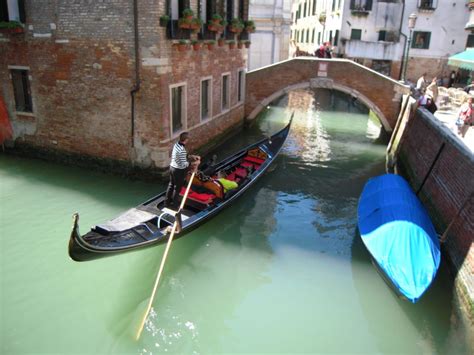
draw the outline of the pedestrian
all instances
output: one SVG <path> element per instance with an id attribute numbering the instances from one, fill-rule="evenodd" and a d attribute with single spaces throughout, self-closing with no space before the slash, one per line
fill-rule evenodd
<path id="1" fill-rule="evenodd" d="M 456 78 L 456 72 L 454 71 L 452 71 L 449 77 L 448 88 L 453 86 L 455 82 Z"/>
<path id="2" fill-rule="evenodd" d="M 185 183 L 186 176 L 189 170 L 191 161 L 193 161 L 193 165 L 197 168 L 200 161 L 200 156 L 188 156 L 186 149 L 186 145 L 189 140 L 189 132 L 184 132 L 179 135 L 179 140 L 173 147 L 170 166 L 170 179 L 166 194 L 166 207 L 178 208 L 178 200 L 180 192 Z"/>
<path id="3" fill-rule="evenodd" d="M 434 102 L 433 98 L 430 93 L 427 92 L 423 94 L 420 97 L 417 102 L 418 106 L 424 107 L 425 108 L 430 112 L 433 114 L 436 112 L 437 108 Z"/>
<path id="4" fill-rule="evenodd" d="M 458 129 L 458 134 L 462 137 L 464 138 L 469 128 L 473 123 L 473 106 L 472 108 L 473 97 L 469 96 L 466 102 L 461 106 L 456 123 L 456 125 Z"/>
<path id="5" fill-rule="evenodd" d="M 332 51 L 331 44 L 330 42 L 326 42 L 325 45 L 325 57 L 328 58 L 332 58 Z"/>
<path id="6" fill-rule="evenodd" d="M 417 81 L 416 89 L 418 94 L 421 95 L 425 93 L 426 88 L 427 84 L 426 79 L 426 73 L 423 73 L 422 75 Z"/>
<path id="7" fill-rule="evenodd" d="M 322 45 L 314 52 L 316 53 L 314 53 L 317 58 L 325 58 L 326 56 L 325 49 L 325 47 L 326 46 Z"/>
<path id="8" fill-rule="evenodd" d="M 427 86 L 426 91 L 429 95 L 430 94 L 433 99 L 434 103 L 438 102 L 437 101 L 438 95 L 439 93 L 437 81 L 437 77 L 435 77 L 431 80 L 433 81 Z"/>
<path id="9" fill-rule="evenodd" d="M 465 92 L 469 94 L 471 90 L 472 91 L 474 92 L 474 81 L 471 80 L 469 85 L 465 86 L 463 89 Z"/>

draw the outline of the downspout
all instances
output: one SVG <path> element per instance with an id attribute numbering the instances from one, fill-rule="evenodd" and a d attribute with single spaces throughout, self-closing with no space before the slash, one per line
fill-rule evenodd
<path id="1" fill-rule="evenodd" d="M 138 18 L 138 0 L 134 0 L 133 6 L 134 26 L 134 38 L 135 60 L 135 82 L 133 87 L 130 93 L 131 95 L 131 147 L 134 148 L 135 123 L 135 97 L 136 93 L 140 90 L 140 75 L 139 68 L 140 70 L 139 49 L 139 41 Z"/>
<path id="2" fill-rule="evenodd" d="M 403 69 L 405 64 L 404 61 L 405 61 L 406 47 L 407 42 L 408 38 L 402 31 L 403 20 L 404 18 L 405 5 L 405 1 L 403 0 L 402 1 L 402 5 L 403 3 L 402 10 L 400 25 L 400 30 L 399 28 L 400 36 L 401 34 L 404 38 L 405 39 L 403 47 L 403 52 L 402 56 L 400 69 L 398 77 L 401 81 Z"/>

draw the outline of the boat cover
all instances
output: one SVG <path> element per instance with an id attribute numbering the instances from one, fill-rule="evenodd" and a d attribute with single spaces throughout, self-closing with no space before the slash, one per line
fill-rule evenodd
<path id="1" fill-rule="evenodd" d="M 401 294 L 414 303 L 419 299 L 434 279 L 440 263 L 440 245 L 433 225 L 425 209 L 404 178 L 398 175 L 386 174 L 381 176 L 370 179 L 365 186 L 361 195 L 358 208 L 358 220 L 360 233 L 363 241 L 369 251 L 382 270 Z"/>

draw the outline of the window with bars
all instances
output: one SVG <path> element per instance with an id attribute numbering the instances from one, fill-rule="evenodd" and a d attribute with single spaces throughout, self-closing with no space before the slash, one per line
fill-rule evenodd
<path id="1" fill-rule="evenodd" d="M 11 75 L 13 87 L 15 102 L 15 107 L 17 112 L 27 112 L 32 113 L 33 111 L 31 91 L 30 87 L 29 78 L 29 74 L 28 70 L 18 69 L 11 69 Z"/>
<path id="2" fill-rule="evenodd" d="M 26 18 L 25 11 L 24 0 L 0 0 L 0 22 L 8 22 L 15 21 L 25 23 Z"/>
<path id="3" fill-rule="evenodd" d="M 173 135 L 183 130 L 184 129 L 185 115 L 186 114 L 185 109 L 185 91 L 186 85 L 177 85 L 172 87 L 171 88 L 171 130 Z"/>
<path id="4" fill-rule="evenodd" d="M 372 9 L 372 0 L 351 0 L 350 3 L 350 10 L 355 11 L 371 11 Z"/>
<path id="5" fill-rule="evenodd" d="M 428 10 L 432 10 L 436 9 L 437 5 L 437 0 L 418 0 L 418 8 L 421 9 Z"/>
<path id="6" fill-rule="evenodd" d="M 203 120 L 207 119 L 211 117 L 211 102 L 212 82 L 210 78 L 206 79 L 201 80 L 201 120 Z"/>
<path id="7" fill-rule="evenodd" d="M 239 70 L 238 75 L 238 102 L 242 102 L 244 98 L 245 79 L 245 71 L 243 70 Z"/>
<path id="8" fill-rule="evenodd" d="M 222 88 L 221 103 L 221 107 L 222 111 L 227 110 L 230 108 L 230 74 L 225 74 L 223 75 L 222 76 Z"/>

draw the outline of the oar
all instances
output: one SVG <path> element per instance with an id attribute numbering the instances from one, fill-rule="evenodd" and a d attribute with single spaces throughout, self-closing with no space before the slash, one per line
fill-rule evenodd
<path id="1" fill-rule="evenodd" d="M 136 341 L 140 338 L 143 328 L 151 308 L 156 292 L 159 283 L 164 267 L 169 250 L 177 227 L 178 221 L 176 216 L 180 213 L 184 206 L 196 172 L 195 169 L 192 174 L 183 197 L 179 208 L 175 216 L 176 218 L 175 222 L 173 225 L 166 247 L 164 254 L 162 258 L 158 273 L 155 282 L 151 297 L 149 302 L 145 313 L 141 322 L 140 327 L 136 335 Z"/>

